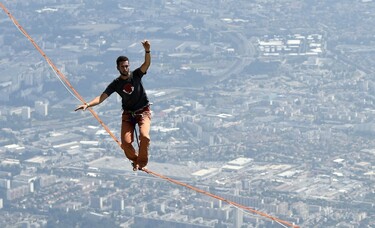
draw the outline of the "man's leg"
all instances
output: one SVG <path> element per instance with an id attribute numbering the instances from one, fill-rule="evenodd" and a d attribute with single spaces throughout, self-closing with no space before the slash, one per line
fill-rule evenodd
<path id="1" fill-rule="evenodd" d="M 141 169 L 142 168 L 146 166 L 148 162 L 148 151 L 150 143 L 150 138 L 149 131 L 150 133 L 151 116 L 151 112 L 149 111 L 145 111 L 147 112 L 143 112 L 143 115 L 138 122 L 140 135 L 139 136 L 140 144 L 139 148 L 139 152 L 137 162 L 137 163 Z"/>
<path id="2" fill-rule="evenodd" d="M 128 114 L 123 114 L 122 117 L 121 134 L 121 138 L 122 148 L 127 158 L 132 161 L 135 162 L 137 161 L 137 157 L 136 152 L 132 144 L 134 140 L 134 123 L 131 122 L 130 119 L 131 116 Z"/>

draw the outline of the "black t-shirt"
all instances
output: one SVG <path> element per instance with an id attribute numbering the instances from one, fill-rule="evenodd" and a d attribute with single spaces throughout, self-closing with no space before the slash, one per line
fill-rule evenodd
<path id="1" fill-rule="evenodd" d="M 144 75 L 144 73 L 138 68 L 133 71 L 128 79 L 124 80 L 119 77 L 112 81 L 107 87 L 104 92 L 109 96 L 114 92 L 117 92 L 122 98 L 122 109 L 128 111 L 136 111 L 148 105 L 149 101 L 141 80 Z"/>

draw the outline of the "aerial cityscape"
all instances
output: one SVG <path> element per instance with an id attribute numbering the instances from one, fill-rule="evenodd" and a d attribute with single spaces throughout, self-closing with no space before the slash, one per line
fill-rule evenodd
<path id="1" fill-rule="evenodd" d="M 375 0 L 207 0 L 128 0 L 47 0 L 14 1 L 6 0 L 1 2 L 66 77 L 74 88 L 87 101 L 102 93 L 108 84 L 117 77 L 116 58 L 121 55 L 129 56 L 131 70 L 138 68 L 144 59 L 144 50 L 141 43 L 145 38 L 151 42 L 151 66 L 142 80 L 152 105 L 151 140 L 147 169 L 161 175 L 288 222 L 299 227 L 335 227 L 350 228 L 375 226 L 375 84 L 374 80 L 375 66 Z M 89 111 L 75 112 L 75 108 L 82 103 L 4 11 L 0 12 L 0 227 L 197 227 L 288 227 L 284 224 L 142 171 L 135 171 L 121 148 Z M 121 98 L 114 93 L 99 106 L 91 107 L 116 137 L 121 138 Z"/>

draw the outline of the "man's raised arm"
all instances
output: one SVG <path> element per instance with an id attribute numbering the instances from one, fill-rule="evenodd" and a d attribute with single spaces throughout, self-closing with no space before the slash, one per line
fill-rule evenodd
<path id="1" fill-rule="evenodd" d="M 142 44 L 144 48 L 145 52 L 145 58 L 144 62 L 141 66 L 140 68 L 143 73 L 146 73 L 151 63 L 150 45 L 150 42 L 147 40 L 143 40 L 145 41 L 142 41 Z"/>

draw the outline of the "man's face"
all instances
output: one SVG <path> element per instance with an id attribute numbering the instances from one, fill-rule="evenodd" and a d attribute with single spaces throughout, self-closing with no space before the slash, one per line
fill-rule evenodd
<path id="1" fill-rule="evenodd" d="M 126 76 L 130 75 L 129 74 L 130 69 L 129 66 L 129 62 L 127 61 L 123 61 L 119 63 L 118 68 L 119 71 L 121 75 Z"/>

